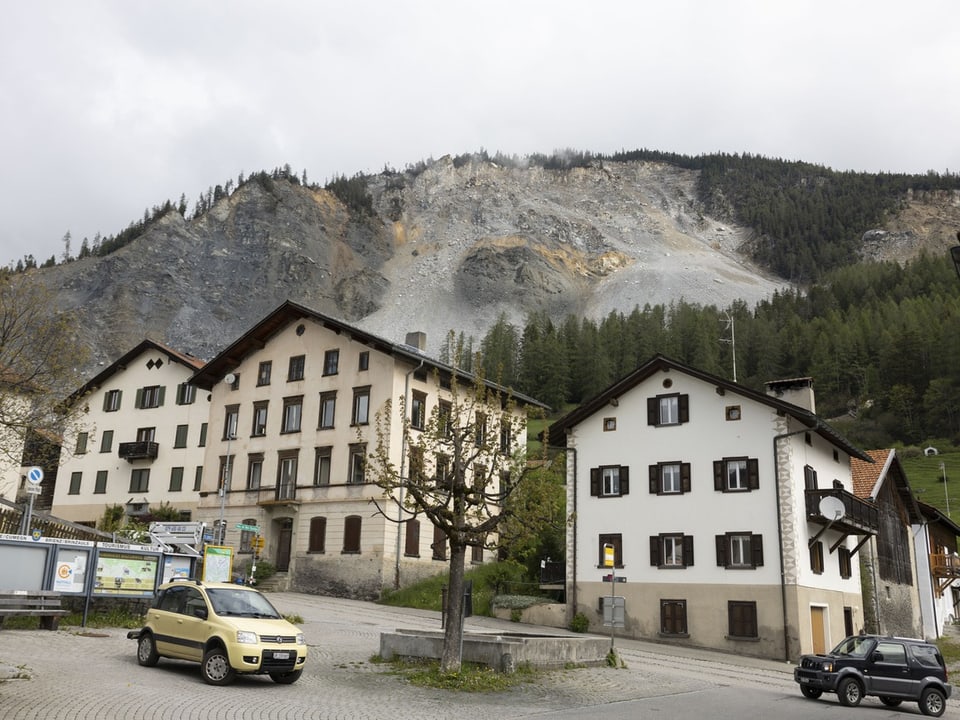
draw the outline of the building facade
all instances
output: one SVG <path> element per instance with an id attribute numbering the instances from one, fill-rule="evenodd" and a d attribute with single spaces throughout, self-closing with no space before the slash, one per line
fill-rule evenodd
<path id="1" fill-rule="evenodd" d="M 811 383 L 805 379 L 769 384 L 766 395 L 658 356 L 549 427 L 549 444 L 563 448 L 567 456 L 567 614 L 584 613 L 594 631 L 603 631 L 602 605 L 623 597 L 624 627 L 616 631 L 628 636 L 715 648 L 746 655 L 795 660 L 802 653 L 824 650 L 864 626 L 859 571 L 854 555 L 877 528 L 876 509 L 852 494 L 850 457 L 871 461 L 816 416 Z M 605 565 L 612 547 L 613 568 Z"/>
<path id="2" fill-rule="evenodd" d="M 957 538 L 960 533 L 960 527 L 946 514 L 934 506 L 918 501 L 921 521 L 911 527 L 911 534 L 914 539 L 918 585 L 922 608 L 923 636 L 929 638 L 941 638 L 946 625 L 957 623 L 960 618 L 960 556 L 957 545 Z"/>
<path id="3" fill-rule="evenodd" d="M 147 338 L 76 391 L 69 402 L 83 404 L 84 422 L 70 429 L 63 439 L 60 462 L 51 514 L 78 523 L 95 526 L 109 506 L 121 505 L 128 516 L 144 515 L 151 506 L 168 505 L 180 510 L 183 520 L 191 519 L 197 507 L 202 478 L 209 409 L 208 398 L 187 381 L 204 364 L 197 359 Z"/>
<path id="4" fill-rule="evenodd" d="M 263 541 L 262 559 L 274 564 L 285 587 L 301 592 L 371 598 L 379 597 L 384 589 L 401 586 L 446 569 L 446 539 L 437 535 L 429 521 L 404 517 L 368 474 L 367 459 L 376 444 L 375 416 L 390 400 L 394 415 L 384 434 L 392 464 L 409 468 L 400 408 L 406 406 L 408 422 L 415 428 L 447 398 L 451 368 L 424 355 L 420 334 L 410 334 L 407 345 L 389 342 L 289 301 L 278 308 L 197 372 L 191 381 L 211 397 L 209 440 L 198 517 L 223 530 L 222 543 L 237 548 L 240 565 L 248 565 L 261 537 Z M 525 413 L 529 398 L 519 398 L 517 413 Z M 525 433 L 510 439 L 518 447 L 526 445 Z M 478 551 L 471 560 L 479 562 L 493 558 Z"/>

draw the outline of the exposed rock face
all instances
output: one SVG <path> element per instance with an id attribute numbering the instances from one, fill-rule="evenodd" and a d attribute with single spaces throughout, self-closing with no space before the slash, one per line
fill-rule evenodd
<path id="1" fill-rule="evenodd" d="M 724 306 L 739 298 L 753 304 L 785 284 L 752 265 L 740 251 L 750 239 L 749 231 L 703 214 L 695 193 L 696 173 L 653 163 L 611 163 L 563 171 L 505 168 L 486 162 L 456 164 L 444 157 L 419 174 L 385 174 L 369 179 L 376 216 L 357 219 L 332 194 L 280 180 L 249 181 L 198 219 L 188 221 L 171 212 L 130 245 L 106 257 L 85 259 L 43 271 L 43 277 L 58 291 L 63 306 L 79 310 L 83 340 L 91 346 L 95 363 L 110 362 L 148 336 L 205 359 L 213 356 L 284 300 L 291 299 L 397 342 L 413 329 L 427 332 L 427 351 L 434 354 L 450 329 L 480 337 L 502 313 L 519 325 L 531 311 L 545 311 L 559 320 L 570 312 L 598 318 L 614 310 L 628 313 L 635 307 L 678 300 Z M 863 238 L 871 258 L 918 251 L 937 228 L 960 225 L 960 204 L 952 198 L 907 198 L 900 223 Z"/>

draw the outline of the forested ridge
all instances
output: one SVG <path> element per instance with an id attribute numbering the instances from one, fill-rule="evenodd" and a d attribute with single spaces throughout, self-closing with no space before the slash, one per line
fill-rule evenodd
<path id="1" fill-rule="evenodd" d="M 558 325 L 542 314 L 530 315 L 524 327 L 515 327 L 501 318 L 475 348 L 469 337 L 450 340 L 478 352 L 487 374 L 560 410 L 588 399 L 658 353 L 725 378 L 732 379 L 736 352 L 736 381 L 761 392 L 766 381 L 806 376 L 814 377 L 818 414 L 831 419 L 835 426 L 863 447 L 884 447 L 896 442 L 911 444 L 942 437 L 960 444 L 960 280 L 946 257 L 923 256 L 903 267 L 895 263 L 870 263 L 834 270 L 806 294 L 785 291 L 751 309 L 741 302 L 727 308 L 680 303 L 644 307 L 611 314 L 599 322 L 571 316 Z"/>

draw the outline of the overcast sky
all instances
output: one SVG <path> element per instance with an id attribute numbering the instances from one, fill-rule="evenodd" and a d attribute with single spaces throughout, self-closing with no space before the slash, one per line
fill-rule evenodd
<path id="1" fill-rule="evenodd" d="M 46 0 L 5 3 L 0 28 L 0 265 L 32 253 L 40 261 L 63 252 L 62 236 L 70 230 L 74 256 L 83 238 L 116 234 L 154 205 L 186 195 L 190 206 L 208 187 L 285 164 L 321 183 L 338 174 L 399 169 L 427 158 L 486 149 L 520 156 L 566 148 L 603 153 L 643 148 L 693 155 L 722 151 L 806 161 L 845 171 L 960 172 L 960 1 L 747 0 L 435 1 L 165 0 L 161 2 Z"/>

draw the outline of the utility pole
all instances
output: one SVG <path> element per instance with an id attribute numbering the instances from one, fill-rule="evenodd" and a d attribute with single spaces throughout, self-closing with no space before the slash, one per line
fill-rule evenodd
<path id="1" fill-rule="evenodd" d="M 730 333 L 730 338 L 721 338 L 719 342 L 727 343 L 731 345 L 732 363 L 732 376 L 733 382 L 737 382 L 737 369 L 736 360 L 735 337 L 734 317 L 728 312 L 724 312 L 725 317 L 721 319 L 721 322 L 726 322 L 726 329 L 728 329 Z"/>

